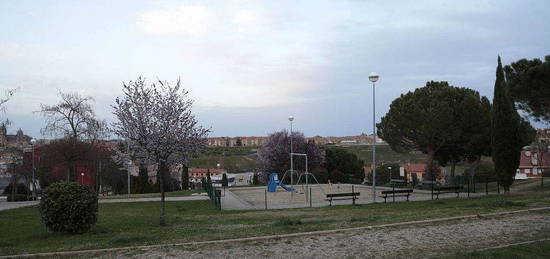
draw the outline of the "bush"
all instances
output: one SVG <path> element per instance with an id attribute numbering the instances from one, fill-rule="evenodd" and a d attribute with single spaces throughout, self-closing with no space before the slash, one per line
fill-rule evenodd
<path id="1" fill-rule="evenodd" d="M 42 219 L 48 229 L 54 232 L 79 233 L 87 231 L 96 223 L 97 219 L 98 202 L 97 195 L 89 188 L 78 183 L 74 182 L 67 183 L 65 182 L 52 183 L 48 188 L 43 191 L 42 198 L 40 202 L 40 211 Z"/>
<path id="2" fill-rule="evenodd" d="M 399 175 L 400 165 L 396 163 L 386 163 L 379 165 L 376 169 L 376 185 L 378 186 L 387 184 L 390 182 L 390 178 L 397 179 L 402 179 L 404 178 Z M 372 183 L 372 173 L 367 176 L 369 182 Z M 389 168 L 389 167 L 391 167 L 391 172 Z"/>
<path id="3" fill-rule="evenodd" d="M 17 184 L 16 192 L 15 196 L 12 197 L 12 192 L 13 184 L 8 185 L 4 190 L 3 195 L 7 195 L 7 201 L 11 202 L 12 201 L 28 201 L 31 195 L 31 192 L 27 186 L 23 184 L 19 183 L 20 184 Z"/>

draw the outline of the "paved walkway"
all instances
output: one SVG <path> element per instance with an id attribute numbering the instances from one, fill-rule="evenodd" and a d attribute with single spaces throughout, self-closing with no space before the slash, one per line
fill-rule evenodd
<path id="1" fill-rule="evenodd" d="M 0 202 L 0 211 L 36 205 L 38 204 L 38 201 L 32 201 L 12 202 L 8 202 L 4 200 Z M 119 199 L 99 199 L 99 203 L 113 203 L 136 202 L 143 202 L 160 201 L 160 197 L 152 197 L 148 198 L 141 198 Z M 166 197 L 165 200 L 168 201 L 184 201 L 205 200 L 209 200 L 208 196 L 204 196 L 193 196 L 171 197 Z"/>

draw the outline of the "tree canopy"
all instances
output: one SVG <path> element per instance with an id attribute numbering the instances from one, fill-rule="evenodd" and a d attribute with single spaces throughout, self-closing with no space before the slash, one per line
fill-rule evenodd
<path id="1" fill-rule="evenodd" d="M 268 136 L 268 140 L 258 149 L 258 157 L 262 167 L 263 171 L 271 173 L 272 172 L 278 173 L 281 177 L 286 171 L 290 169 L 290 137 L 287 130 L 277 132 L 273 133 Z M 310 171 L 319 166 L 324 160 L 324 155 L 318 147 L 313 143 L 307 141 L 302 133 L 294 131 L 292 134 L 293 142 L 293 153 L 303 153 L 307 154 L 308 164 L 308 168 Z M 294 170 L 305 170 L 305 158 L 301 156 L 294 156 Z"/>
<path id="2" fill-rule="evenodd" d="M 188 157 L 202 149 L 206 144 L 205 138 L 210 130 L 200 126 L 191 109 L 194 100 L 187 98 L 188 92 L 182 87 L 179 78 L 175 84 L 161 81 L 148 85 L 143 78 L 139 77 L 136 81 L 132 81 L 123 84 L 124 97 L 118 97 L 114 106 L 114 113 L 119 121 L 114 124 L 114 130 L 117 135 L 130 142 L 132 152 L 141 163 L 158 166 L 157 174 L 161 195 L 161 207 L 160 224 L 165 225 L 164 216 L 164 179 L 170 165 L 174 165 L 178 163 L 186 163 Z"/>
<path id="3" fill-rule="evenodd" d="M 535 119 L 541 121 L 550 122 L 550 55 L 545 57 L 544 61 L 537 58 L 530 60 L 526 59 L 522 59 L 512 63 L 504 67 L 505 77 L 510 90 L 511 99 L 517 104 L 518 108 L 526 112 Z"/>
<path id="4" fill-rule="evenodd" d="M 377 126 L 379 134 L 390 146 L 395 152 L 407 152 L 413 150 L 417 150 L 429 155 L 427 179 L 430 178 L 434 160 L 444 163 L 451 161 L 458 161 L 468 157 L 479 156 L 487 151 L 489 135 L 489 111 L 490 105 L 487 99 L 481 97 L 476 91 L 466 88 L 454 87 L 445 82 L 438 82 L 430 81 L 423 87 L 402 95 L 393 101 L 388 112 Z"/>
<path id="5" fill-rule="evenodd" d="M 342 148 L 327 148 L 325 151 L 325 162 L 323 166 L 327 169 L 328 174 L 328 178 L 332 183 L 336 183 L 340 182 L 345 183 L 361 183 L 364 179 L 364 168 L 363 170 L 364 163 L 362 160 L 358 159 L 357 155 L 346 150 Z"/>

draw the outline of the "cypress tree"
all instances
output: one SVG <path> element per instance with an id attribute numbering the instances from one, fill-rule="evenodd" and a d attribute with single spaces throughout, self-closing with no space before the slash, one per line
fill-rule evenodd
<path id="1" fill-rule="evenodd" d="M 228 187 L 228 179 L 226 174 L 224 173 L 223 172 L 222 179 L 222 187 Z"/>
<path id="2" fill-rule="evenodd" d="M 182 190 L 188 190 L 189 188 L 189 184 L 188 169 L 187 165 L 183 165 L 182 168 L 182 177 L 181 182 L 182 180 L 181 187 L 182 185 Z"/>
<path id="3" fill-rule="evenodd" d="M 510 187 L 513 183 L 517 168 L 518 168 L 522 141 L 519 136 L 522 124 L 520 118 L 510 97 L 509 90 L 506 84 L 505 77 L 501 62 L 499 55 L 494 90 L 494 96 L 492 110 L 492 119 L 491 123 L 492 133 L 492 157 L 495 167 L 498 182 L 504 189 L 507 193 Z"/>

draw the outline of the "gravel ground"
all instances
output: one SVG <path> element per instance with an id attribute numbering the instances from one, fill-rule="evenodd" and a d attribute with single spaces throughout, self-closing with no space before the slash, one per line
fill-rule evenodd
<path id="1" fill-rule="evenodd" d="M 503 216 L 495 218 L 463 220 L 429 225 L 420 225 L 404 227 L 395 227 L 309 236 L 246 242 L 231 242 L 219 244 L 180 247 L 158 248 L 147 250 L 136 250 L 103 255 L 104 258 L 251 258 L 265 257 L 270 258 L 364 258 L 368 257 L 417 258 L 435 257 L 439 255 L 488 247 L 511 243 L 550 237 L 550 213 L 532 213 Z"/>
<path id="2" fill-rule="evenodd" d="M 228 190 L 238 197 L 241 202 L 231 199 L 226 203 L 222 198 L 222 206 L 224 210 L 239 209 L 264 209 L 265 205 L 266 193 L 267 195 L 267 207 L 271 209 L 292 208 L 309 207 L 309 203 L 306 199 L 305 189 L 300 185 L 296 185 L 297 192 L 292 193 L 284 190 L 281 188 L 277 188 L 277 192 L 265 192 L 266 187 L 252 187 L 232 188 Z M 326 193 L 348 193 L 352 192 L 352 185 L 348 184 L 334 184 L 330 186 L 326 184 L 311 184 L 312 206 L 317 207 L 329 206 L 329 202 L 326 199 Z M 360 193 L 356 202 L 359 204 L 365 204 L 372 203 L 372 187 L 363 185 L 354 185 L 353 191 Z M 431 192 L 423 190 L 414 190 L 409 199 L 410 201 L 431 200 Z M 383 202 L 383 198 L 380 198 L 382 190 L 391 190 L 391 188 L 385 187 L 377 187 L 377 202 Z M 337 200 L 332 203 L 334 205 L 345 205 L 352 204 L 352 200 Z M 440 195 L 440 198 L 456 198 L 456 193 L 445 193 Z M 396 202 L 404 202 L 406 197 L 396 197 Z M 471 193 L 470 197 L 485 195 L 484 193 Z M 460 197 L 465 198 L 467 193 L 461 193 Z M 387 201 L 391 202 L 393 198 L 389 197 Z"/>

